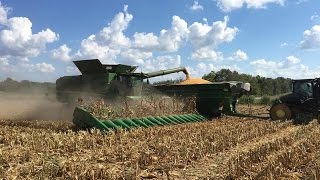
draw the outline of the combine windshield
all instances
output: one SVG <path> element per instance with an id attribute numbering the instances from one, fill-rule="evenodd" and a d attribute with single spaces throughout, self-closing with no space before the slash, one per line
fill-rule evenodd
<path id="1" fill-rule="evenodd" d="M 312 97 L 313 91 L 312 87 L 312 83 L 310 82 L 305 81 L 301 81 L 301 82 L 298 81 L 294 83 L 294 88 L 293 86 L 294 93 L 301 95 L 301 96 Z"/>

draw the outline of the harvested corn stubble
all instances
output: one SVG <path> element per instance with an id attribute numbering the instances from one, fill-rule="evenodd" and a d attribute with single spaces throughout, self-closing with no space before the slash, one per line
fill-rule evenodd
<path id="1" fill-rule="evenodd" d="M 16 120 L 0 120 L 0 179 L 140 179 L 144 178 L 165 179 L 320 179 L 320 139 L 320 126 L 317 121 L 313 121 L 306 125 L 295 125 L 290 121 L 271 121 L 255 118 L 248 118 L 223 116 L 215 120 L 198 123 L 189 123 L 172 126 L 145 128 L 138 128 L 131 132 L 119 130 L 106 135 L 97 130 L 83 131 L 57 131 L 58 127 L 50 128 L 52 125 L 45 121 L 37 121 L 37 127 L 24 123 L 8 123 Z"/>

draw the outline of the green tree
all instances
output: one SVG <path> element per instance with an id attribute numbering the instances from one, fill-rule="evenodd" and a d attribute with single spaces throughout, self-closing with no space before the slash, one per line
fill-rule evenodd
<path id="1" fill-rule="evenodd" d="M 238 81 L 247 82 L 251 84 L 251 90 L 252 88 L 251 94 L 259 96 L 268 95 L 276 95 L 290 92 L 292 88 L 291 79 L 287 78 L 279 77 L 275 79 L 262 77 L 258 75 L 254 76 L 246 74 L 241 74 L 236 71 L 232 71 L 228 69 L 222 69 L 216 72 L 214 70 L 209 73 L 204 75 L 202 78 L 208 80 L 212 82 L 231 81 Z"/>

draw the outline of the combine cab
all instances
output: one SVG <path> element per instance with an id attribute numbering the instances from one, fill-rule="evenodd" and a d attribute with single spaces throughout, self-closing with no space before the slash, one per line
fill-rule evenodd
<path id="1" fill-rule="evenodd" d="M 297 119 L 302 119 L 306 117 L 311 118 L 319 116 L 320 98 L 320 79 L 318 78 L 316 79 L 310 79 L 294 80 L 292 81 L 293 85 L 293 89 L 292 93 L 281 97 L 277 100 L 275 102 L 272 106 L 270 110 L 270 116 L 272 120 L 285 120 L 294 118 Z"/>
<path id="2" fill-rule="evenodd" d="M 206 82 L 202 84 L 187 84 L 183 83 L 174 85 L 155 85 L 151 87 L 169 96 L 180 97 L 186 99 L 195 97 L 196 103 L 197 114 L 189 114 L 157 117 L 150 117 L 123 119 L 98 119 L 81 107 L 77 107 L 74 112 L 74 117 L 73 121 L 78 127 L 85 128 L 98 128 L 104 130 L 116 129 L 120 127 L 128 129 L 136 127 L 149 127 L 155 125 L 164 125 L 207 120 L 208 117 L 218 116 L 222 113 L 232 115 L 236 115 L 235 106 L 237 98 L 250 91 L 250 84 L 246 83 L 231 81 L 233 82 L 222 82 L 216 83 Z M 104 65 L 97 59 L 89 60 L 73 61 L 83 75 L 76 76 L 67 76 L 59 78 L 56 82 L 57 99 L 62 102 L 72 102 L 79 98 L 84 98 L 93 96 L 97 96 L 111 100 L 118 98 L 131 98 L 143 96 L 142 91 L 143 80 L 149 78 L 179 72 L 183 72 L 186 76 L 186 80 L 190 80 L 187 70 L 183 67 L 164 70 L 148 73 L 134 73 L 138 67 L 119 64 L 117 65 Z"/>

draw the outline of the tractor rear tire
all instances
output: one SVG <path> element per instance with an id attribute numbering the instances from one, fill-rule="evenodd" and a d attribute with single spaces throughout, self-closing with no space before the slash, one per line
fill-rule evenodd
<path id="1" fill-rule="evenodd" d="M 288 120 L 292 118 L 292 114 L 290 108 L 285 104 L 276 104 L 272 106 L 270 110 L 270 116 L 272 120 Z"/>

